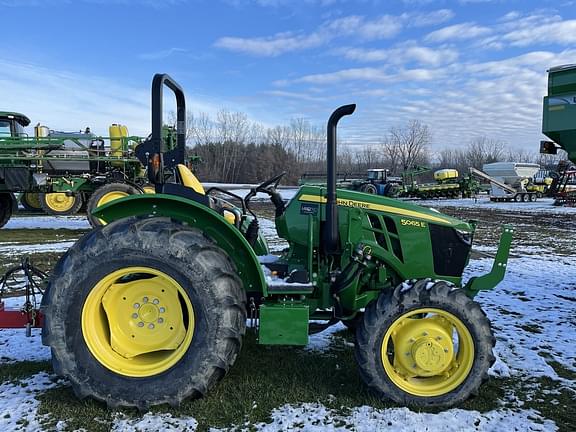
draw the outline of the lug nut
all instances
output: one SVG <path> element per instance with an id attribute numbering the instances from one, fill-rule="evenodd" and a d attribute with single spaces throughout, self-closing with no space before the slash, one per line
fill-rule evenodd
<path id="1" fill-rule="evenodd" d="M 155 325 L 154 327 L 154 324 L 150 323 L 148 326 L 149 329 L 154 329 Z"/>
<path id="2" fill-rule="evenodd" d="M 139 303 L 135 303 L 134 306 L 134 308 L 138 309 L 140 306 L 140 304 Z"/>
<path id="3" fill-rule="evenodd" d="M 427 332 L 423 332 L 422 335 L 424 336 L 428 336 L 428 333 Z"/>
<path id="4" fill-rule="evenodd" d="M 143 302 L 146 303 L 147 303 L 149 299 L 147 298 L 149 297 L 143 297 Z"/>
<path id="5" fill-rule="evenodd" d="M 164 313 L 165 312 L 165 308 L 164 307 L 160 307 L 159 310 L 160 313 Z"/>
<path id="6" fill-rule="evenodd" d="M 138 325 L 138 327 L 143 327 L 144 325 L 144 323 L 143 322 L 139 322 Z"/>
<path id="7" fill-rule="evenodd" d="M 136 319 L 137 317 L 138 319 L 138 314 L 137 313 L 133 313 L 132 316 L 132 318 Z"/>
<path id="8" fill-rule="evenodd" d="M 164 322 L 163 318 L 160 318 L 156 321 L 161 324 L 162 323 Z"/>
<path id="9" fill-rule="evenodd" d="M 158 299 L 154 299 L 153 302 L 155 304 L 159 304 L 159 300 Z"/>
<path id="10" fill-rule="evenodd" d="M 444 350 L 445 353 L 448 353 L 449 350 L 446 348 Z"/>

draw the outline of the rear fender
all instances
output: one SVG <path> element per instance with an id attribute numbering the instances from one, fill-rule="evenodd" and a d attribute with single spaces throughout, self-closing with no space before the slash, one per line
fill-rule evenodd
<path id="1" fill-rule="evenodd" d="M 163 217 L 169 217 L 201 230 L 227 253 L 236 266 L 238 275 L 243 280 L 245 291 L 260 291 L 263 296 L 267 296 L 267 289 L 264 274 L 254 251 L 242 234 L 215 211 L 203 205 L 179 196 L 163 194 L 144 194 L 142 195 L 134 195 L 113 201 L 94 210 L 92 214 L 108 223 L 124 218 L 134 216 Z"/>

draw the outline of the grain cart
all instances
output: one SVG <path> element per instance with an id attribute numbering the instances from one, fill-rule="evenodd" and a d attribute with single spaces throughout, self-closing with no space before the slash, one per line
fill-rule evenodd
<path id="1" fill-rule="evenodd" d="M 152 136 L 137 150 L 157 191 L 156 195 L 133 195 L 99 207 L 93 214 L 109 223 L 86 234 L 57 262 L 41 306 L 44 317 L 43 342 L 52 348 L 54 370 L 69 379 L 78 397 L 93 397 L 112 406 L 133 406 L 143 409 L 162 403 L 177 405 L 186 398 L 203 396 L 231 369 L 240 351 L 248 317 L 256 318 L 259 344 L 306 345 L 312 320 L 324 321 L 324 328 L 342 321 L 356 328 L 355 350 L 361 377 L 378 394 L 406 405 L 445 407 L 457 405 L 477 391 L 494 361 L 492 350 L 495 342 L 488 318 L 473 298 L 480 290 L 492 289 L 504 278 L 512 232 L 505 226 L 491 272 L 463 282 L 462 273 L 469 259 L 475 223 L 458 220 L 434 210 L 380 196 L 336 188 L 336 128 L 340 119 L 353 113 L 356 105 L 344 105 L 333 112 L 327 124 L 327 185 L 304 185 L 287 204 L 276 190 L 283 173 L 261 183 L 240 200 L 242 207 L 235 207 L 216 196 L 227 192 L 213 188 L 205 190 L 184 164 L 186 102 L 181 87 L 167 75 L 155 75 L 152 86 Z M 258 218 L 250 209 L 250 200 L 259 192 L 268 194 L 275 208 L 276 231 L 290 246 L 279 256 L 271 256 L 258 228 Z M 161 138 L 163 87 L 173 90 L 177 103 L 177 148 L 167 152 Z"/>
<path id="2" fill-rule="evenodd" d="M 478 170 L 473 167 L 469 168 L 471 174 L 488 181 L 491 185 L 491 190 L 490 197 L 491 201 L 505 202 L 520 202 L 535 201 L 543 195 L 545 189 L 544 185 L 536 185 L 534 182 L 534 177 L 541 168 L 538 164 L 531 163 L 509 162 L 497 162 L 483 165 L 483 171 Z"/>
<path id="3" fill-rule="evenodd" d="M 576 164 L 576 64 L 559 66 L 548 69 L 548 95 L 544 97 L 543 106 L 543 115 L 542 132 L 553 141 L 541 141 L 540 149 L 541 153 L 548 154 L 556 154 L 559 148 L 566 151 L 570 160 Z"/>

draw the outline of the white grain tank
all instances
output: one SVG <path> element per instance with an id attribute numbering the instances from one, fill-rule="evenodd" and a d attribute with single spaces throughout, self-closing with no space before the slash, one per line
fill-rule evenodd
<path id="1" fill-rule="evenodd" d="M 501 182 L 514 188 L 519 192 L 524 191 L 527 184 L 531 183 L 534 176 L 540 169 L 540 165 L 532 163 L 510 162 L 497 162 L 483 165 L 483 171 L 488 175 Z M 497 186 L 492 183 L 492 195 L 497 196 L 502 195 L 502 190 Z"/>

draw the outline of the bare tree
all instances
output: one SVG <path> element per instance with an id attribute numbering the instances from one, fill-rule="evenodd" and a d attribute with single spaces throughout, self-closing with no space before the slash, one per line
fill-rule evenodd
<path id="1" fill-rule="evenodd" d="M 427 153 L 431 142 L 431 133 L 428 127 L 417 120 L 410 120 L 404 127 L 392 127 L 383 141 L 383 150 L 392 173 L 419 164 L 425 164 L 429 161 Z"/>

